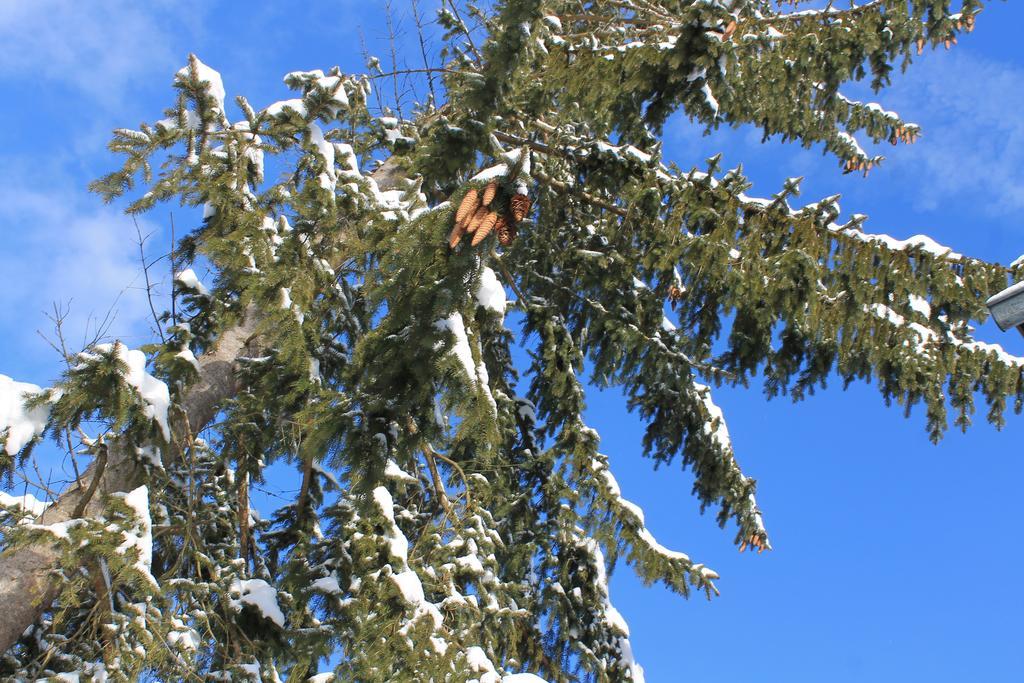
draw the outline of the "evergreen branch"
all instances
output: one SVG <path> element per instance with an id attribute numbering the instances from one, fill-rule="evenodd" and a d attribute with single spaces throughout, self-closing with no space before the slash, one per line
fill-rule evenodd
<path id="1" fill-rule="evenodd" d="M 749 19 L 738 22 L 738 31 L 749 26 L 769 26 L 776 22 L 798 23 L 803 21 L 819 19 L 841 21 L 846 18 L 857 17 L 865 13 L 875 10 L 880 10 L 885 8 L 884 0 L 873 0 L 861 5 L 857 5 L 844 9 L 835 9 L 831 4 L 825 9 L 811 9 L 788 13 L 780 13 L 757 19 Z"/>

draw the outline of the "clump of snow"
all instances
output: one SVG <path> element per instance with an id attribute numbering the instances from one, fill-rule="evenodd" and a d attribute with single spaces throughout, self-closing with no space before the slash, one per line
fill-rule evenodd
<path id="1" fill-rule="evenodd" d="M 273 103 L 264 110 L 265 114 L 272 117 L 276 117 L 285 114 L 290 111 L 298 115 L 304 119 L 307 115 L 307 110 L 304 101 L 300 98 L 294 98 Z"/>
<path id="2" fill-rule="evenodd" d="M 39 386 L 29 383 L 18 382 L 5 375 L 0 375 L 0 436 L 6 436 L 5 451 L 8 455 L 14 455 L 35 438 L 42 434 L 49 416 L 49 407 L 43 405 L 30 409 L 25 408 L 25 399 L 36 396 L 43 391 Z"/>
<path id="3" fill-rule="evenodd" d="M 169 391 L 167 385 L 151 375 L 145 370 L 146 358 L 142 351 L 129 349 L 120 341 L 113 344 L 101 344 L 94 347 L 95 352 L 107 353 L 113 350 L 116 358 L 127 366 L 127 372 L 123 374 L 124 381 L 134 388 L 145 404 L 144 413 L 158 424 L 165 441 L 170 441 L 170 431 L 168 421 L 168 411 L 170 403 Z M 88 360 L 93 354 L 85 353 L 81 355 Z"/>
<path id="4" fill-rule="evenodd" d="M 690 559 L 685 553 L 667 548 L 658 542 L 645 525 L 645 517 L 642 508 L 622 496 L 620 487 L 616 479 L 606 464 L 595 457 L 591 463 L 591 467 L 604 483 L 605 493 L 619 509 L 632 516 L 637 527 L 637 536 L 647 549 L 670 560 L 677 560 L 689 563 Z"/>
<path id="5" fill-rule="evenodd" d="M 547 683 L 545 680 L 534 674 L 530 673 L 518 673 L 504 676 L 501 680 L 501 683 Z"/>
<path id="6" fill-rule="evenodd" d="M 495 415 L 497 414 L 497 404 L 490 389 L 489 375 L 485 364 L 482 359 L 476 366 L 478 385 L 483 392 L 485 397 L 492 409 Z"/>
<path id="7" fill-rule="evenodd" d="M 617 640 L 621 662 L 633 683 L 644 683 L 645 679 L 642 667 L 635 661 L 629 639 L 629 628 L 621 614 L 612 605 L 609 598 L 609 592 L 604 555 L 597 541 L 592 538 L 583 538 L 578 540 L 578 547 L 588 552 L 591 557 L 595 573 L 593 583 L 603 599 L 604 604 L 603 617 L 606 623 L 611 629 L 619 634 Z"/>
<path id="8" fill-rule="evenodd" d="M 560 18 L 554 15 L 547 15 L 543 17 L 543 21 L 556 31 L 562 31 L 562 24 Z"/>
<path id="9" fill-rule="evenodd" d="M 330 672 L 325 673 L 321 673 L 311 676 L 306 679 L 306 683 L 331 683 L 336 680 L 335 674 Z"/>
<path id="10" fill-rule="evenodd" d="M 719 104 L 712 91 L 709 84 L 705 81 L 701 88 L 701 92 L 703 93 L 706 103 L 711 110 L 714 116 L 717 116 L 719 112 Z"/>
<path id="11" fill-rule="evenodd" d="M 337 595 L 342 593 L 338 579 L 335 575 L 332 575 L 327 577 L 323 577 L 316 580 L 310 586 L 312 590 L 331 595 Z"/>
<path id="12" fill-rule="evenodd" d="M 384 476 L 388 478 L 409 483 L 417 483 L 417 478 L 403 470 L 394 460 L 389 459 L 385 467 Z"/>
<path id="13" fill-rule="evenodd" d="M 470 383 L 477 387 L 485 394 L 485 398 L 496 412 L 497 405 L 490 390 L 489 381 L 489 376 L 484 362 L 475 363 L 473 357 L 464 321 L 460 313 L 455 311 L 448 318 L 435 322 L 435 328 L 450 331 L 456 340 L 452 350 L 463 368 Z"/>
<path id="14" fill-rule="evenodd" d="M 280 308 L 292 311 L 296 319 L 300 325 L 304 323 L 304 314 L 298 306 L 294 305 L 291 295 L 291 288 L 282 287 L 279 292 L 280 296 Z"/>
<path id="15" fill-rule="evenodd" d="M 192 351 L 187 346 L 174 355 L 187 362 L 195 368 L 198 373 L 201 369 L 198 360 Z"/>
<path id="16" fill-rule="evenodd" d="M 225 112 L 225 102 L 226 94 L 221 75 L 215 70 L 204 64 L 197 58 L 193 56 L 190 60 L 190 65 L 182 68 L 177 72 L 177 76 L 184 80 L 189 79 L 194 68 L 196 79 L 199 83 L 204 84 L 207 92 L 215 101 L 221 113 Z"/>
<path id="17" fill-rule="evenodd" d="M 404 600 L 408 603 L 413 605 L 417 605 L 424 601 L 425 596 L 421 581 L 414 571 L 410 570 L 406 570 L 392 575 L 391 578 L 398 588 Z"/>
<path id="18" fill-rule="evenodd" d="M 478 646 L 471 646 L 466 649 L 465 654 L 466 665 L 472 672 L 482 674 L 477 680 L 481 683 L 499 683 L 500 679 L 493 664 L 482 648 Z"/>
<path id="19" fill-rule="evenodd" d="M 501 155 L 508 165 L 510 167 L 514 166 L 520 162 L 520 158 L 524 151 L 522 148 L 517 148 Z M 526 152 L 526 156 L 522 160 L 521 173 L 525 175 L 529 175 L 531 171 L 531 158 L 529 152 Z"/>
<path id="20" fill-rule="evenodd" d="M 237 580 L 232 584 L 231 592 L 239 597 L 232 597 L 230 603 L 233 609 L 240 611 L 244 605 L 252 606 L 262 615 L 280 627 L 285 625 L 285 617 L 277 601 L 277 590 L 262 579 L 249 579 L 247 580 Z"/>
<path id="21" fill-rule="evenodd" d="M 411 625 L 425 615 L 431 620 L 436 630 L 443 624 L 443 616 L 437 606 L 427 600 L 419 576 L 408 565 L 408 540 L 394 521 L 394 502 L 390 493 L 384 486 L 378 486 L 372 493 L 373 500 L 389 524 L 385 534 L 388 541 L 390 556 L 395 559 L 398 570 L 390 575 L 404 601 L 414 608 L 412 618 L 407 626 Z"/>
<path id="22" fill-rule="evenodd" d="M 958 343 L 968 350 L 983 353 L 994 354 L 999 361 L 1011 367 L 1019 367 L 1024 368 L 1024 357 L 1015 356 L 1009 353 L 999 344 L 980 341 L 971 341 L 973 342 Z"/>
<path id="23" fill-rule="evenodd" d="M 953 261 L 964 260 L 964 256 L 943 245 L 926 235 L 915 235 L 902 240 L 883 233 L 864 233 L 859 230 L 836 224 L 830 224 L 829 229 L 855 239 L 866 242 L 880 242 L 884 248 L 895 251 L 905 251 L 919 249 L 936 257 L 947 259 Z"/>
<path id="24" fill-rule="evenodd" d="M 931 307 L 927 299 L 914 295 L 909 295 L 909 304 L 912 309 L 927 318 L 931 317 Z"/>
<path id="25" fill-rule="evenodd" d="M 199 130 L 201 122 L 199 116 L 194 111 L 185 109 L 183 113 L 184 123 L 185 128 L 191 130 Z M 164 129 L 169 131 L 173 131 L 179 129 L 179 117 L 161 119 L 154 124 L 157 129 Z"/>
<path id="26" fill-rule="evenodd" d="M 378 508 L 390 524 L 386 534 L 389 541 L 389 551 L 391 556 L 400 560 L 402 567 L 406 563 L 408 555 L 408 541 L 399 527 L 395 524 L 394 515 L 394 503 L 390 492 L 384 486 L 377 486 L 372 493 L 373 498 Z"/>
<path id="27" fill-rule="evenodd" d="M 460 313 L 456 311 L 446 318 L 435 323 L 436 328 L 450 331 L 455 338 L 455 342 L 452 351 L 463 367 L 470 382 L 475 382 L 476 378 L 475 366 L 469 344 L 464 322 Z"/>
<path id="28" fill-rule="evenodd" d="M 853 151 L 853 156 L 865 157 L 866 153 L 855 138 L 845 131 L 839 131 L 837 134 L 838 138 L 850 147 Z"/>
<path id="29" fill-rule="evenodd" d="M 505 291 L 495 273 L 491 268 L 485 266 L 482 270 L 480 275 L 479 286 L 476 292 L 476 299 L 479 305 L 495 312 L 503 316 L 507 303 L 507 299 Z"/>
<path id="30" fill-rule="evenodd" d="M 184 650 L 191 651 L 197 651 L 201 642 L 199 633 L 177 617 L 172 617 L 171 622 L 173 630 L 169 631 L 166 638 L 168 644 L 172 647 L 176 646 Z"/>
<path id="31" fill-rule="evenodd" d="M 38 500 L 31 493 L 26 493 L 20 496 L 13 496 L 0 491 L 0 506 L 16 510 L 26 515 L 24 522 L 30 521 L 36 518 L 42 514 L 50 504 L 46 502 Z"/>
<path id="32" fill-rule="evenodd" d="M 723 450 L 732 450 L 731 441 L 723 412 L 719 406 L 712 400 L 710 388 L 708 386 L 695 383 L 694 387 L 708 414 L 709 418 L 704 427 L 704 433 L 712 437 L 713 441 Z"/>
<path id="33" fill-rule="evenodd" d="M 1024 358 L 1010 354 L 1001 345 L 976 340 L 964 341 L 948 333 L 945 337 L 941 336 L 933 330 L 916 322 L 908 322 L 903 316 L 884 304 L 878 303 L 864 306 L 865 311 L 895 326 L 901 327 L 905 326 L 913 332 L 917 339 L 916 344 L 912 344 L 915 352 L 923 355 L 931 353 L 930 345 L 947 343 L 970 352 L 993 354 L 998 361 L 1012 367 L 1024 367 Z M 911 345 L 909 341 L 905 344 Z"/>
<path id="34" fill-rule="evenodd" d="M 327 141 L 321 128 L 316 123 L 310 123 L 308 127 L 309 137 L 310 141 L 321 157 L 323 161 L 325 170 L 320 175 L 318 179 L 322 188 L 333 193 L 336 188 L 337 179 L 335 165 L 335 148 L 333 144 Z"/>
<path id="35" fill-rule="evenodd" d="M 413 616 L 407 627 L 410 626 L 424 616 L 428 617 L 431 621 L 435 630 L 440 629 L 443 623 L 444 618 L 437 606 L 426 600 L 421 582 L 417 573 L 410 568 L 396 574 L 392 574 L 391 578 L 398 588 L 404 600 L 414 608 Z M 402 631 L 406 631 L 405 626 Z"/>
<path id="36" fill-rule="evenodd" d="M 151 574 L 153 541 L 152 536 L 152 525 L 149 506 L 148 488 L 144 485 L 126 493 L 113 493 L 114 497 L 121 498 L 132 511 L 137 521 L 135 528 L 124 530 L 125 541 L 115 550 L 120 554 L 124 554 L 130 551 L 137 551 L 138 557 L 134 564 L 134 568 L 156 585 L 156 581 Z"/>
<path id="37" fill-rule="evenodd" d="M 252 663 L 240 664 L 236 667 L 246 674 L 258 681 L 262 680 L 260 672 L 261 672 L 261 666 L 258 661 Z"/>
<path id="38" fill-rule="evenodd" d="M 638 534 L 640 538 L 649 549 L 671 560 L 680 560 L 685 562 L 689 562 L 690 558 L 683 552 L 672 550 L 659 543 L 647 528 L 642 528 Z"/>
<path id="39" fill-rule="evenodd" d="M 192 268 L 188 268 L 180 272 L 175 275 L 175 281 L 179 283 L 186 288 L 194 291 L 203 296 L 209 295 L 209 291 L 201 282 Z"/>
<path id="40" fill-rule="evenodd" d="M 82 525 L 87 524 L 87 520 L 81 518 L 77 518 L 61 522 L 58 522 L 46 525 L 34 524 L 27 524 L 26 528 L 34 530 L 44 531 L 51 534 L 59 540 L 70 541 L 70 529 Z"/>
<path id="41" fill-rule="evenodd" d="M 499 164 L 494 166 L 486 168 L 471 178 L 469 182 L 484 182 L 503 177 L 508 174 L 508 167 L 504 164 Z"/>

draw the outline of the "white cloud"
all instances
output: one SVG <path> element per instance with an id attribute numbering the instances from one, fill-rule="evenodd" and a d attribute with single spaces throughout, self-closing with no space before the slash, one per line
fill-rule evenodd
<path id="1" fill-rule="evenodd" d="M 113 311 L 116 317 L 108 332 L 134 346 L 151 340 L 149 314 L 131 218 L 113 208 L 102 205 L 97 198 L 76 194 L 71 187 L 32 188 L 0 181 L 0 271 L 3 275 L 0 290 L 0 309 L 5 312 L 0 328 L 7 350 L 40 359 L 51 355 L 49 349 L 35 331 L 49 332 L 51 326 L 43 312 L 51 312 L 54 301 L 69 304 L 71 312 L 65 325 L 69 343 L 76 351 L 109 311 Z M 139 222 L 144 234 L 156 230 L 152 224 Z"/>
<path id="2" fill-rule="evenodd" d="M 112 105 L 124 97 L 129 86 L 156 75 L 165 83 L 172 67 L 184 58 L 174 52 L 171 26 L 198 15 L 200 4 L 189 0 L 173 3 L 162 0 L 88 0 L 33 0 L 0 2 L 0 43 L 5 47 L 0 53 L 0 77 L 7 79 L 46 80 L 56 82 Z"/>
<path id="3" fill-rule="evenodd" d="M 117 314 L 109 333 L 133 345 L 153 340 L 132 220 L 84 190 L 98 158 L 105 160 L 100 171 L 110 170 L 118 161 L 105 153 L 96 158 L 114 126 L 128 125 L 170 103 L 168 83 L 198 35 L 204 33 L 204 17 L 210 4 L 201 0 L 37 0 L 18 2 L 0 0 L 0 86 L 21 94 L 13 106 L 23 109 L 41 108 L 41 121 L 57 118 L 56 134 L 39 124 L 24 131 L 26 137 L 37 136 L 33 145 L 14 144 L 0 153 L 0 311 L 0 350 L 26 360 L 53 362 L 55 358 L 35 332 L 51 327 L 45 316 L 55 302 L 71 303 L 67 328 L 70 343 L 77 348 L 113 306 Z M 159 106 L 148 104 L 148 92 L 160 92 Z M 153 223 L 139 221 L 144 233 L 159 229 Z M 166 245 L 149 244 L 151 252 L 161 252 Z"/>
<path id="4" fill-rule="evenodd" d="M 964 49 L 955 49 L 949 52 L 932 53 L 917 61 L 892 89 L 879 94 L 884 104 L 896 109 L 906 118 L 922 124 L 924 136 L 912 147 L 900 147 L 888 152 L 887 166 L 902 176 L 913 189 L 916 203 L 922 208 L 934 209 L 949 199 L 970 201 L 987 214 L 1005 214 L 1024 209 L 1024 177 L 1020 174 L 1024 164 L 1024 70 L 1014 65 L 990 60 Z"/>

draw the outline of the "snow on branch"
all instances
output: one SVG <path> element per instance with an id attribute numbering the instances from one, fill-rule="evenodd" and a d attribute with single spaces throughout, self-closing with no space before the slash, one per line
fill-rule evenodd
<path id="1" fill-rule="evenodd" d="M 277 590 L 263 579 L 248 579 L 242 580 L 236 579 L 232 584 L 230 590 L 230 607 L 236 611 L 240 611 L 246 606 L 251 607 L 260 615 L 282 628 L 285 626 L 285 615 L 277 601 Z"/>
<path id="2" fill-rule="evenodd" d="M 404 634 L 421 618 L 427 618 L 435 631 L 442 627 L 444 619 L 438 607 L 426 599 L 422 583 L 417 573 L 408 564 L 409 541 L 395 522 L 394 503 L 392 496 L 386 487 L 379 486 L 372 491 L 372 499 L 385 521 L 385 539 L 388 545 L 389 554 L 393 562 L 390 577 L 402 598 L 413 610 L 413 615 L 405 626 L 399 631 Z"/>
<path id="3" fill-rule="evenodd" d="M 668 562 L 672 572 L 681 570 L 687 574 L 697 573 L 691 578 L 698 586 L 702 586 L 709 592 L 719 593 L 712 581 L 720 577 L 717 572 L 700 564 L 694 564 L 686 553 L 669 549 L 658 542 L 646 526 L 643 510 L 637 505 L 623 497 L 618 483 L 607 464 L 607 456 L 599 455 L 591 460 L 591 465 L 600 482 L 601 498 L 609 507 L 614 517 L 624 529 L 640 564 L 648 564 L 649 553 L 658 556 Z M 684 593 L 686 585 L 668 575 L 664 575 L 665 582 Z M 644 574 L 648 575 L 652 568 L 648 567 Z"/>
<path id="4" fill-rule="evenodd" d="M 89 365 L 99 362 L 106 357 L 112 357 L 118 364 L 122 380 L 133 390 L 140 400 L 145 415 L 156 423 L 165 442 L 170 440 L 170 429 L 168 419 L 168 412 L 171 400 L 167 385 L 146 371 L 146 355 L 141 351 L 127 348 L 121 341 L 110 344 L 98 344 L 93 346 L 90 351 L 80 353 L 79 358 L 83 363 L 75 367 L 76 371 L 86 370 Z"/>
<path id="5" fill-rule="evenodd" d="M 19 520 L 19 523 L 29 523 L 41 515 L 49 507 L 51 503 L 38 500 L 32 494 L 28 493 L 18 496 L 13 496 L 0 490 L 0 508 L 5 508 Z"/>
<path id="6" fill-rule="evenodd" d="M 634 656 L 629 638 L 630 633 L 628 625 L 622 615 L 611 603 L 605 558 L 599 544 L 592 538 L 576 538 L 577 547 L 590 559 L 591 568 L 594 572 L 591 589 L 596 591 L 603 605 L 603 611 L 597 615 L 605 629 L 613 634 L 614 647 L 618 650 L 616 663 L 622 675 L 634 683 L 645 683 L 644 671 Z"/>
<path id="7" fill-rule="evenodd" d="M 186 84 L 192 81 L 201 86 L 213 101 L 216 107 L 216 112 L 222 115 L 226 113 L 225 106 L 226 93 L 220 73 L 200 61 L 195 55 L 190 55 L 189 65 L 179 70 L 176 75 L 176 82 Z"/>
<path id="8" fill-rule="evenodd" d="M 50 412 L 48 405 L 44 404 L 29 408 L 25 405 L 27 399 L 38 397 L 44 390 L 35 384 L 18 382 L 5 375 L 0 375 L 0 440 L 7 455 L 14 456 L 35 439 L 41 436 L 46 426 Z"/>

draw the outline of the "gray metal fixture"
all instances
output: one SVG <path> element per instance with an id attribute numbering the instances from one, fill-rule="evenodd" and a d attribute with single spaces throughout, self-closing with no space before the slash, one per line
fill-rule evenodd
<path id="1" fill-rule="evenodd" d="M 1015 327 L 1024 335 L 1024 281 L 1015 284 L 989 298 L 986 304 L 994 320 L 1001 330 L 1005 331 Z"/>

